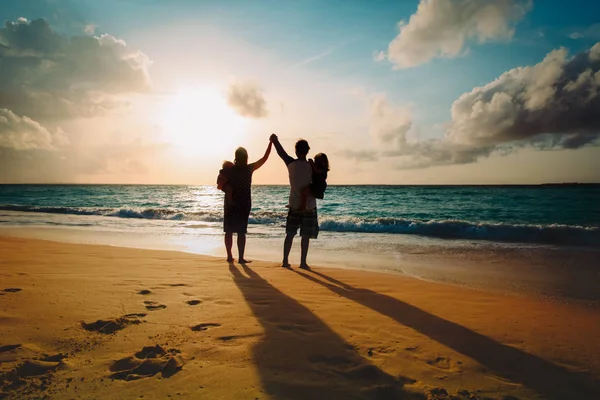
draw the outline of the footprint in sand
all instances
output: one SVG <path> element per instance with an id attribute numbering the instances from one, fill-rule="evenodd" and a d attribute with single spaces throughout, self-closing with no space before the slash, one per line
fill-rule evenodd
<path id="1" fill-rule="evenodd" d="M 112 373 L 109 378 L 130 381 L 153 376 L 160 373 L 164 379 L 170 377 L 182 369 L 184 363 L 179 350 L 175 349 L 171 349 L 167 350 L 158 345 L 153 346 L 148 346 L 131 356 L 113 362 L 109 369 Z"/>
<path id="2" fill-rule="evenodd" d="M 0 346 L 0 353 L 6 352 L 17 348 L 21 347 L 21 344 L 15 344 L 11 345 L 6 345 Z"/>
<path id="3" fill-rule="evenodd" d="M 62 360 L 67 356 L 62 353 L 52 355 L 46 355 L 31 359 L 27 359 L 8 369 L 4 369 L 2 374 L 0 374 L 0 398 L 11 397 L 11 394 L 15 394 L 15 398 L 20 398 L 27 391 L 30 396 L 34 390 L 38 390 L 42 391 L 46 389 L 52 378 L 52 373 L 58 369 L 67 368 L 67 364 Z M 9 347 L 13 349 L 18 345 L 9 345 L 2 348 Z"/>
<path id="4" fill-rule="evenodd" d="M 215 327 L 219 327 L 222 325 L 218 323 L 202 323 L 189 328 L 193 331 L 204 331 L 209 329 L 210 328 Z"/>
<path id="5" fill-rule="evenodd" d="M 85 330 L 97 332 L 105 334 L 111 334 L 123 329 L 130 325 L 139 324 L 143 322 L 140 318 L 144 317 L 148 314 L 141 313 L 137 314 L 128 314 L 121 317 L 104 320 L 98 320 L 94 322 L 88 323 L 82 321 L 81 324 Z"/>
<path id="6" fill-rule="evenodd" d="M 174 284 L 162 284 L 162 286 L 175 287 L 179 287 L 190 286 L 190 285 L 183 283 L 178 283 Z"/>
<path id="7" fill-rule="evenodd" d="M 4 291 L 2 292 L 13 293 L 18 292 L 22 290 L 21 288 L 6 288 L 2 290 Z"/>
<path id="8" fill-rule="evenodd" d="M 199 300 L 190 300 L 185 302 L 189 305 L 193 305 L 192 306 L 200 304 L 202 302 Z"/>
<path id="9" fill-rule="evenodd" d="M 62 361 L 67 356 L 61 353 L 52 356 L 48 356 L 35 360 L 27 360 L 20 364 L 16 369 L 17 375 L 22 378 L 42 375 L 55 370 L 60 366 Z"/>
<path id="10" fill-rule="evenodd" d="M 147 310 L 153 311 L 156 310 L 165 309 L 167 306 L 163 304 L 160 304 L 156 302 L 152 301 L 144 301 L 145 306 Z"/>
<path id="11" fill-rule="evenodd" d="M 144 290 L 140 290 L 137 294 L 143 295 L 147 295 L 153 293 L 149 290 L 145 289 Z"/>
<path id="12" fill-rule="evenodd" d="M 451 370 L 453 366 L 452 360 L 449 358 L 439 356 L 435 358 L 435 359 L 427 361 L 427 364 L 431 365 L 444 370 Z"/>

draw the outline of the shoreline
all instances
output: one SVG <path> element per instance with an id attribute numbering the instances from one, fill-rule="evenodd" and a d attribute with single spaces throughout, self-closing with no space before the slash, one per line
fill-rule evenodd
<path id="1" fill-rule="evenodd" d="M 498 245 L 452 242 L 438 243 L 434 241 L 426 243 L 410 238 L 403 238 L 405 242 L 394 243 L 398 238 L 394 235 L 370 234 L 373 239 L 360 239 L 364 235 L 332 234 L 324 232 L 317 241 L 312 241 L 309 256 L 309 265 L 327 265 L 328 267 L 406 276 L 429 282 L 443 283 L 476 290 L 529 297 L 565 303 L 576 303 L 592 307 L 600 307 L 600 282 L 597 278 L 600 273 L 596 261 L 600 251 L 591 249 Z M 225 258 L 221 234 L 196 237 L 187 237 L 147 231 L 131 232 L 92 230 L 77 228 L 22 227 L 0 227 L 0 235 L 81 244 L 104 245 L 151 250 L 163 250 Z M 278 263 L 281 257 L 282 240 L 265 239 L 260 235 L 249 231 L 246 255 L 247 259 Z M 300 240 L 296 238 L 291 254 L 292 264 L 297 266 Z M 372 244 L 364 246 L 370 240 Z M 382 237 L 389 242 L 382 242 Z"/>
<path id="2" fill-rule="evenodd" d="M 600 313 L 596 309 L 481 291 L 418 280 L 411 277 L 316 266 L 312 272 L 284 270 L 275 263 L 259 261 L 243 266 L 212 257 L 169 251 L 147 250 L 0 237 L 3 250 L 0 325 L 3 332 L 1 376 L 5 376 L 2 390 L 11 398 L 35 398 L 42 393 L 52 398 L 96 396 L 100 398 L 139 398 L 140 394 L 162 398 L 179 393 L 182 398 L 357 398 L 374 399 L 394 395 L 407 399 L 437 395 L 465 390 L 481 399 L 503 397 L 560 399 L 572 397 L 591 398 L 600 392 Z M 148 371 L 134 368 L 143 361 L 135 357 L 149 345 L 161 354 L 147 362 Z M 160 379 L 160 370 L 168 363 L 174 368 Z M 41 375 L 29 375 L 30 368 L 43 370 Z M 15 375 L 23 384 L 12 388 Z M 111 332 L 95 331 L 101 325 Z"/>

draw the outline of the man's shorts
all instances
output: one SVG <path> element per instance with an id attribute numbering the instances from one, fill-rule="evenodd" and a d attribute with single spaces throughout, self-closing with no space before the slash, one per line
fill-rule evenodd
<path id="1" fill-rule="evenodd" d="M 286 233 L 295 235 L 300 227 L 300 236 L 307 236 L 311 238 L 317 238 L 319 232 L 319 228 L 316 208 L 309 211 L 295 211 L 289 210 L 286 221 Z"/>

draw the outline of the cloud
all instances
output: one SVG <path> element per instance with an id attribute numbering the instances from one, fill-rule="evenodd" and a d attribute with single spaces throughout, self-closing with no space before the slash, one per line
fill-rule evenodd
<path id="1" fill-rule="evenodd" d="M 365 149 L 358 151 L 346 150 L 345 155 L 357 161 L 373 161 L 383 157 L 400 159 L 399 167 L 403 169 L 422 168 L 437 165 L 474 163 L 478 158 L 489 155 L 494 149 L 490 146 L 475 147 L 453 142 L 446 139 L 415 140 L 410 138 L 411 131 L 414 127 L 413 117 L 410 108 L 393 104 L 382 94 L 376 94 L 371 97 L 369 104 L 369 119 L 370 133 L 376 142 L 376 149 Z"/>
<path id="2" fill-rule="evenodd" d="M 590 49 L 590 53 L 589 56 L 591 61 L 595 62 L 600 61 L 600 42 L 598 43 L 597 43 Z"/>
<path id="3" fill-rule="evenodd" d="M 93 35 L 95 32 L 95 30 L 98 26 L 92 23 L 88 23 L 84 26 L 83 30 L 84 32 L 85 33 L 89 35 Z"/>
<path id="4" fill-rule="evenodd" d="M 384 94 L 376 94 L 371 97 L 369 104 L 370 122 L 370 134 L 380 142 L 386 145 L 393 145 L 397 147 L 403 146 L 406 142 L 406 137 L 408 132 L 412 126 L 412 118 L 410 109 L 407 107 L 400 107 L 390 103 Z"/>
<path id="5" fill-rule="evenodd" d="M 0 63 L 4 72 L 0 75 L 0 107 L 9 109 L 19 115 L 25 115 L 37 120 L 56 120 L 79 117 L 89 117 L 98 115 L 120 104 L 113 97 L 121 94 L 148 91 L 151 85 L 148 69 L 151 61 L 144 53 L 127 46 L 125 42 L 110 35 L 68 37 L 54 32 L 46 20 L 40 19 L 29 21 L 20 17 L 16 22 L 6 22 L 4 28 L 0 29 Z"/>
<path id="6" fill-rule="evenodd" d="M 452 141 L 470 146 L 489 145 L 497 145 L 505 143 L 532 139 L 544 134 L 562 137 L 552 147 L 561 147 L 565 136 L 585 138 L 591 143 L 600 133 L 600 59 L 600 42 L 588 51 L 579 54 L 572 58 L 567 58 L 567 51 L 563 48 L 552 51 L 539 63 L 533 66 L 516 68 L 504 73 L 496 80 L 462 95 L 452 106 L 452 123 L 447 135 Z"/>
<path id="7" fill-rule="evenodd" d="M 357 150 L 349 149 L 345 149 L 338 152 L 339 155 L 346 158 L 357 161 L 362 162 L 373 162 L 379 160 L 379 154 L 376 150 L 366 149 Z"/>
<path id="8" fill-rule="evenodd" d="M 380 62 L 385 60 L 386 58 L 386 53 L 382 51 L 377 51 L 373 53 L 373 60 L 376 62 Z"/>
<path id="9" fill-rule="evenodd" d="M 403 158 L 402 167 L 417 168 L 438 165 L 472 163 L 493 153 L 509 153 L 525 146 L 541 149 L 575 149 L 598 143 L 600 134 L 600 42 L 588 50 L 570 58 L 564 48 L 552 51 L 538 64 L 509 70 L 493 81 L 459 97 L 452 105 L 452 119 L 446 125 L 444 138 L 418 141 L 408 139 L 407 133 L 412 125 L 412 118 L 405 108 L 394 106 L 380 95 L 370 105 L 371 115 L 370 126 L 385 146 L 382 156 Z"/>
<path id="10" fill-rule="evenodd" d="M 267 104 L 263 96 L 262 90 L 256 85 L 249 83 L 234 83 L 230 85 L 227 100 L 229 105 L 239 114 L 245 117 L 260 118 L 264 117 L 268 115 Z"/>
<path id="11" fill-rule="evenodd" d="M 405 68 L 414 67 L 428 62 L 434 58 L 450 58 L 457 57 L 466 50 L 468 42 L 475 41 L 479 43 L 501 40 L 510 40 L 514 34 L 514 26 L 531 8 L 532 0 L 420 0 L 416 13 L 412 15 L 407 23 L 400 21 L 399 25 L 399 33 L 388 46 L 387 57 L 389 61 L 395 64 L 395 68 Z"/>
<path id="12" fill-rule="evenodd" d="M 127 45 L 124 41 L 110 35 L 90 36 L 69 36 L 56 32 L 45 19 L 30 20 L 21 18 L 6 23 L 0 29 L 0 138 L 0 182 L 63 182 L 74 181 L 82 174 L 115 173 L 143 173 L 148 170 L 142 162 L 143 158 L 157 154 L 160 149 L 153 144 L 126 143 L 89 146 L 85 132 L 70 131 L 65 133 L 60 126 L 70 126 L 71 131 L 78 125 L 72 120 L 95 117 L 128 105 L 126 97 L 133 93 L 145 93 L 151 90 L 149 71 L 150 60 L 144 53 Z"/>
<path id="13" fill-rule="evenodd" d="M 595 40 L 600 39 L 600 23 L 596 23 L 587 27 L 573 32 L 568 35 L 568 37 L 575 40 L 584 38 L 591 39 Z"/>
<path id="14" fill-rule="evenodd" d="M 0 147 L 6 148 L 10 148 L 18 150 L 35 149 L 51 149 L 52 136 L 45 128 L 38 123 L 26 117 L 21 118 L 9 110 L 5 109 L 0 109 Z"/>

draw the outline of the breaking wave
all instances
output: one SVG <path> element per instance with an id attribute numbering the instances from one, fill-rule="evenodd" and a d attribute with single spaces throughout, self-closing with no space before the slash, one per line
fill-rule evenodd
<path id="1" fill-rule="evenodd" d="M 417 220 L 397 218 L 365 218 L 326 216 L 320 218 L 320 227 L 321 231 L 341 232 L 407 234 L 452 239 L 487 240 L 505 242 L 520 242 L 549 244 L 600 245 L 600 228 L 596 226 L 579 226 L 554 224 L 546 225 L 473 222 L 462 220 Z M 123 208 L 73 207 L 59 207 L 16 205 L 0 205 L 0 210 L 11 211 L 96 216 L 158 220 L 209 222 L 222 222 L 222 211 L 189 211 L 161 208 L 145 208 L 141 209 Z M 268 211 L 258 211 L 251 214 L 249 223 L 257 225 L 278 226 L 285 224 L 285 211 L 278 212 Z M 202 227 L 205 225 L 190 225 L 189 227 Z"/>

